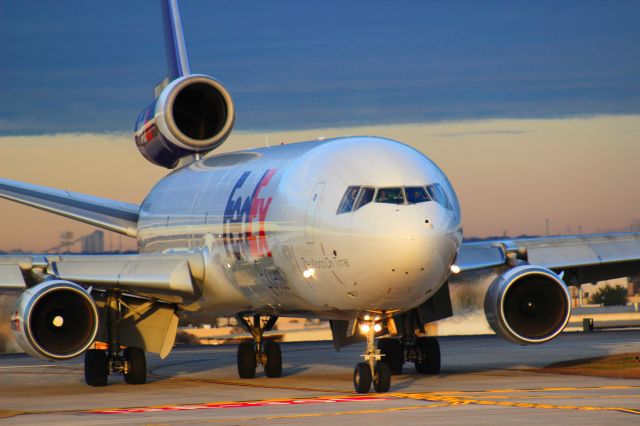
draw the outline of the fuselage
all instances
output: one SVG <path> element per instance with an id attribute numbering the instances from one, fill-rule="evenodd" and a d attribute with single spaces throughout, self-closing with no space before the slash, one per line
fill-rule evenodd
<path id="1" fill-rule="evenodd" d="M 235 152 L 204 158 L 169 174 L 156 185 L 142 204 L 138 230 L 138 244 L 141 252 L 188 251 L 200 252 L 204 256 L 205 270 L 201 297 L 191 309 L 202 309 L 217 315 L 230 315 L 240 312 L 274 313 L 280 315 L 312 315 L 323 318 L 350 318 L 362 311 L 404 311 L 423 303 L 446 281 L 462 238 L 459 205 L 454 191 L 443 172 L 428 158 L 413 148 L 395 141 L 372 137 L 346 137 Z"/>

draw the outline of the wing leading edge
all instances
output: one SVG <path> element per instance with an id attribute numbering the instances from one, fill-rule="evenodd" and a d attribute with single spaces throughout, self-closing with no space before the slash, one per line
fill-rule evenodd
<path id="1" fill-rule="evenodd" d="M 589 283 L 634 275 L 640 273 L 640 233 L 621 233 L 619 234 L 610 234 L 509 239 L 483 242 L 463 243 L 457 258 L 456 264 L 462 272 L 506 265 L 515 266 L 521 262 L 544 267 L 559 272 L 565 272 L 565 282 L 570 285 Z"/>
<path id="2" fill-rule="evenodd" d="M 0 197 L 66 217 L 132 237 L 136 237 L 139 209 L 138 205 L 57 189 L 4 179 L 0 179 Z"/>
<path id="3" fill-rule="evenodd" d="M 90 286 L 96 289 L 118 289 L 130 294 L 176 304 L 187 304 L 197 299 L 200 295 L 200 286 L 204 278 L 204 258 L 200 252 L 182 253 L 133 254 L 121 255 L 38 255 L 0 256 L 0 289 L 24 289 L 32 286 L 44 279 L 56 278 Z"/>

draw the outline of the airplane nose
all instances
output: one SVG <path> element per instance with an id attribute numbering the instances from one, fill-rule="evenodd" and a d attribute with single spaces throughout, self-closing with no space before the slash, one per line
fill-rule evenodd
<path id="1" fill-rule="evenodd" d="M 430 256 L 436 248 L 436 244 L 433 218 L 429 217 L 423 211 L 411 210 L 390 213 L 380 218 L 376 225 L 376 241 L 379 257 L 384 264 L 395 272 L 406 274 L 414 274 L 425 270 L 428 266 Z"/>

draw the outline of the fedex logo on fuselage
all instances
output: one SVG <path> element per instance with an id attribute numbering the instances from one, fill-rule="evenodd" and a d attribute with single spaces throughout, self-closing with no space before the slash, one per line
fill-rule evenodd
<path id="1" fill-rule="evenodd" d="M 226 204 L 223 220 L 223 227 L 224 231 L 223 238 L 225 247 L 229 255 L 234 254 L 237 259 L 241 259 L 243 253 L 248 257 L 270 257 L 271 253 L 266 241 L 265 224 L 266 219 L 273 197 L 261 197 L 261 193 L 268 185 L 277 169 L 267 169 L 249 193 L 245 184 L 251 175 L 250 171 L 244 172 L 237 181 L 232 189 Z"/>

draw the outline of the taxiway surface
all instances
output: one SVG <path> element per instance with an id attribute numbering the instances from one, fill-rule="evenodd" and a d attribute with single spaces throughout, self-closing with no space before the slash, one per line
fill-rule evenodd
<path id="1" fill-rule="evenodd" d="M 236 376 L 236 350 L 234 346 L 176 348 L 166 361 L 148 356 L 149 383 L 137 386 L 125 384 L 119 376 L 111 376 L 107 388 L 92 388 L 83 384 L 83 367 L 81 358 L 61 363 L 47 363 L 21 355 L 0 355 L 0 417 L 0 424 L 241 424 L 387 424 L 496 424 L 500 423 L 541 424 L 640 424 L 640 381 L 634 380 L 533 373 L 525 369 L 564 360 L 627 352 L 640 352 L 640 331 L 610 331 L 604 332 L 564 334 L 548 345 L 521 348 L 493 336 L 440 337 L 442 352 L 442 373 L 437 376 L 418 376 L 411 364 L 405 364 L 405 374 L 392 377 L 391 392 L 384 394 L 357 395 L 352 391 L 352 371 L 364 347 L 357 345 L 335 352 L 330 342 L 283 344 L 284 372 L 281 378 L 267 379 L 259 366 L 256 379 L 242 380 Z"/>

